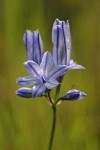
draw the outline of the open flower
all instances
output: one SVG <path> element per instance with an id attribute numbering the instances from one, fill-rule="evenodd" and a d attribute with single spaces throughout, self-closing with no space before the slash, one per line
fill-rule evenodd
<path id="1" fill-rule="evenodd" d="M 35 62 L 40 65 L 43 55 L 43 45 L 41 37 L 39 31 L 37 30 L 33 32 L 29 31 L 31 30 L 26 30 L 25 34 L 24 32 L 24 38 L 23 36 L 25 46 L 26 48 L 26 52 L 28 60 L 31 60 Z"/>
<path id="2" fill-rule="evenodd" d="M 26 87 L 26 86 L 30 86 L 35 85 L 32 87 L 32 97 L 37 97 L 41 95 L 48 89 L 51 89 L 59 84 L 59 83 L 56 79 L 61 76 L 66 72 L 67 68 L 65 65 L 60 65 L 54 66 L 52 56 L 49 52 L 45 52 L 41 62 L 40 66 L 35 62 L 30 60 L 24 63 L 25 66 L 27 71 L 30 75 L 31 76 L 23 77 L 19 77 L 17 80 L 17 82 L 18 84 Z M 25 89 L 21 89 L 17 90 L 16 94 L 20 96 L 24 97 L 28 95 L 30 96 L 31 94 L 30 95 L 31 90 L 25 88 Z M 23 90 L 24 90 L 24 94 L 23 95 Z"/>
<path id="3" fill-rule="evenodd" d="M 84 67 L 75 63 L 74 61 L 70 59 L 71 55 L 72 48 L 71 43 L 71 41 L 70 28 L 68 19 L 66 23 L 63 21 L 58 20 L 60 19 L 56 19 L 54 22 L 52 30 L 52 35 L 53 49 L 53 53 L 52 51 L 53 58 L 55 65 L 67 65 L 68 69 L 84 69 Z"/>
<path id="4" fill-rule="evenodd" d="M 16 92 L 17 95 L 26 98 L 33 98 L 41 96 L 46 96 L 46 97 L 52 108 L 53 114 L 53 118 L 52 127 L 48 149 L 51 150 L 54 136 L 56 121 L 56 108 L 57 104 L 61 104 L 59 103 L 66 100 L 79 100 L 85 97 L 87 94 L 78 90 L 74 89 L 73 89 L 69 91 L 64 95 L 63 96 L 59 96 L 61 86 L 63 77 L 66 71 L 70 69 L 84 69 L 84 67 L 75 63 L 74 61 L 70 59 L 71 55 L 71 40 L 69 22 L 66 23 L 57 19 L 56 19 L 53 25 L 52 34 L 53 49 L 52 56 L 48 51 L 43 54 L 43 45 L 42 40 L 40 34 L 38 30 L 31 32 L 30 30 L 26 30 L 25 34 L 24 35 L 24 43 L 26 48 L 26 52 L 28 61 L 25 62 L 24 65 L 26 69 L 29 74 L 29 76 L 25 77 L 19 77 L 16 82 L 18 84 L 24 87 L 18 89 Z M 55 99 L 53 100 L 50 93 L 52 89 L 52 88 L 56 87 L 57 86 L 55 93 Z"/>

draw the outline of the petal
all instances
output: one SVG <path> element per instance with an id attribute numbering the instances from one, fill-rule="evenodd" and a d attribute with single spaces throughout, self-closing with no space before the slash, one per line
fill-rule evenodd
<path id="1" fill-rule="evenodd" d="M 52 78 L 56 79 L 57 78 L 63 75 L 67 70 L 67 69 L 66 65 L 59 65 L 57 66 L 56 66 L 52 69 L 50 73 L 49 72 L 48 80 Z"/>
<path id="2" fill-rule="evenodd" d="M 30 60 L 24 63 L 26 69 L 28 73 L 35 76 L 36 78 L 41 80 L 41 78 L 42 74 L 41 69 L 39 65 L 33 61 Z"/>
<path id="3" fill-rule="evenodd" d="M 40 63 L 42 59 L 43 53 L 43 45 L 41 37 L 39 31 L 34 31 L 33 34 L 30 30 L 26 30 L 25 34 L 24 35 L 24 39 L 23 37 L 26 49 L 26 53 L 27 53 L 28 60 L 32 60 L 36 62 L 37 64 L 41 64 Z"/>
<path id="4" fill-rule="evenodd" d="M 68 67 L 68 69 L 84 69 L 86 68 L 78 64 L 75 64 L 77 63 L 72 60 L 71 59 Z"/>
<path id="5" fill-rule="evenodd" d="M 34 84 L 37 84 L 41 83 L 41 80 L 37 79 L 35 76 L 31 75 L 31 76 L 24 77 L 20 77 L 17 79 L 16 83 L 23 86 L 30 86 Z"/>
<path id="6" fill-rule="evenodd" d="M 65 32 L 64 31 L 65 36 L 66 48 L 66 58 L 67 56 L 66 62 L 67 60 L 66 64 L 69 65 L 71 54 L 72 49 L 71 40 L 70 27 L 68 19 L 65 26 L 65 30 L 64 28 Z"/>
<path id="7" fill-rule="evenodd" d="M 25 34 L 24 32 L 24 37 L 23 38 L 26 49 L 26 52 L 28 60 L 32 60 L 32 32 L 30 30 L 26 30 Z"/>
<path id="8" fill-rule="evenodd" d="M 36 63 L 40 65 L 42 59 L 43 53 L 43 45 L 41 37 L 39 31 L 37 30 L 38 31 L 34 31 L 32 37 L 33 38 L 32 45 L 32 60 L 36 62 Z"/>
<path id="9" fill-rule="evenodd" d="M 41 84 L 34 86 L 32 92 L 32 97 L 35 98 L 33 97 L 38 97 L 42 95 L 42 93 L 44 93 L 46 89 L 47 88 L 43 85 L 45 84 Z"/>
<path id="10" fill-rule="evenodd" d="M 31 98 L 32 96 L 32 89 L 30 88 L 19 88 L 16 92 L 17 95 L 25 98 Z"/>
<path id="11" fill-rule="evenodd" d="M 61 25 L 61 21 L 59 19 L 55 19 L 53 26 L 53 28 L 57 25 Z"/>
<path id="12" fill-rule="evenodd" d="M 45 52 L 43 58 L 42 57 L 42 61 L 40 65 L 40 66 L 43 72 L 45 78 L 47 78 L 47 77 L 49 73 L 53 67 L 53 61 L 52 56 L 50 52 Z"/>
<path id="13" fill-rule="evenodd" d="M 64 45 L 65 47 L 64 43 L 64 39 L 62 27 L 61 25 L 56 25 L 54 27 L 53 25 L 52 37 L 53 47 L 53 51 L 52 55 L 53 53 L 53 58 L 55 65 L 60 65 L 64 63 L 66 62 L 64 62 L 65 60 L 65 50 Z"/>
<path id="14" fill-rule="evenodd" d="M 73 89 L 69 91 L 67 91 L 69 92 L 65 95 L 59 98 L 59 99 L 64 100 L 79 100 L 85 97 L 86 95 L 87 97 L 87 94 L 78 90 L 74 89 Z"/>
<path id="15" fill-rule="evenodd" d="M 66 25 L 64 21 L 59 21 L 61 20 L 56 19 L 53 26 L 52 33 L 53 49 L 53 57 L 55 65 L 68 65 L 70 60 L 71 52 L 71 40 L 70 31 L 69 22 L 67 21 Z"/>
<path id="16" fill-rule="evenodd" d="M 54 88 L 54 87 L 59 85 L 59 82 L 58 81 L 54 79 L 52 79 L 48 80 L 45 84 L 45 85 L 47 89 L 51 89 Z"/>
<path id="17" fill-rule="evenodd" d="M 57 18 L 54 22 L 52 29 L 52 41 L 54 45 L 57 41 L 57 29 L 62 27 L 62 21 L 61 21 L 58 19 Z M 59 36 L 59 35 L 58 34 L 58 36 Z"/>

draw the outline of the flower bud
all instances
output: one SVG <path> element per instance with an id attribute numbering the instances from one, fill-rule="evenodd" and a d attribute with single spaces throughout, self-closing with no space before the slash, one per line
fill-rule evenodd
<path id="1" fill-rule="evenodd" d="M 85 97 L 86 95 L 87 97 L 87 94 L 78 90 L 74 89 L 73 89 L 69 91 L 68 91 L 66 94 L 58 99 L 62 100 L 79 100 Z"/>
<path id="2" fill-rule="evenodd" d="M 31 98 L 32 96 L 32 89 L 30 88 L 19 88 L 16 92 L 17 95 L 21 97 L 27 98 Z"/>

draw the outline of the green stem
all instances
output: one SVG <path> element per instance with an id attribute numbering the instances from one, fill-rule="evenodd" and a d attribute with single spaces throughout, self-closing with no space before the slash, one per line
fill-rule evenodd
<path id="1" fill-rule="evenodd" d="M 53 115 L 52 127 L 51 132 L 49 145 L 48 150 L 51 150 L 52 148 L 52 147 L 54 136 L 56 123 L 56 106 L 52 105 Z"/>
<path id="2" fill-rule="evenodd" d="M 56 106 L 60 99 L 58 98 L 54 104 Z"/>
<path id="3" fill-rule="evenodd" d="M 50 92 L 48 92 L 48 96 L 50 104 L 53 105 L 53 102 L 50 95 Z"/>
<path id="4" fill-rule="evenodd" d="M 60 88 L 60 83 L 56 88 L 55 100 L 57 100 L 59 98 Z"/>

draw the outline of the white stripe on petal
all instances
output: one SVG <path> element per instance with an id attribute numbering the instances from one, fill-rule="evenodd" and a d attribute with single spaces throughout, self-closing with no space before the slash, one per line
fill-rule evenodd
<path id="1" fill-rule="evenodd" d="M 70 27 L 68 19 L 65 26 L 65 32 L 66 46 L 66 53 L 67 51 L 66 55 L 67 59 L 66 58 L 66 62 L 67 60 L 66 65 L 69 65 L 69 63 L 71 55 L 72 48 L 71 41 Z"/>

